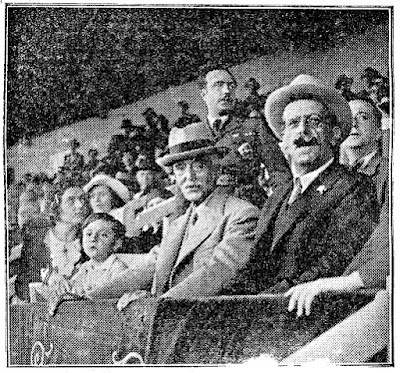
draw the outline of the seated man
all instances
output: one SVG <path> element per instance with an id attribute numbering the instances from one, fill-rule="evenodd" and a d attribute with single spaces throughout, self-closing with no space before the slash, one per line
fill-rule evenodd
<path id="1" fill-rule="evenodd" d="M 353 167 L 356 171 L 369 176 L 373 181 L 375 185 L 379 204 L 383 206 L 387 198 L 389 187 L 389 183 L 388 174 L 389 170 L 388 157 L 385 153 L 387 136 L 383 136 L 387 129 L 382 130 L 382 112 L 379 111 L 372 100 L 364 96 L 360 96 L 348 102 L 352 111 L 353 121 L 352 127 L 349 137 L 341 144 L 341 163 Z"/>
<path id="2" fill-rule="evenodd" d="M 153 295 L 168 297 L 184 297 L 216 295 L 226 283 L 232 279 L 248 260 L 253 246 L 255 229 L 258 217 L 258 209 L 249 203 L 226 193 L 222 188 L 215 188 L 218 176 L 216 172 L 220 149 L 216 147 L 210 134 L 199 122 L 182 128 L 173 128 L 169 138 L 169 153 L 158 159 L 158 163 L 164 167 L 171 167 L 177 183 L 185 199 L 189 201 L 190 205 L 185 214 L 172 221 L 164 231 L 161 245 L 152 249 L 138 264 L 125 271 L 108 285 L 89 294 L 92 298 L 115 297 L 140 289 L 151 290 Z"/>
<path id="3" fill-rule="evenodd" d="M 353 117 L 353 125 L 349 137 L 342 143 L 341 150 L 342 161 L 352 166 L 359 172 L 368 175 L 376 185 L 377 198 L 381 208 L 379 224 L 363 248 L 352 261 L 341 276 L 321 279 L 298 285 L 290 289 L 285 295 L 290 296 L 289 307 L 290 312 L 297 307 L 297 315 L 310 314 L 312 302 L 319 294 L 327 292 L 345 293 L 363 288 L 386 288 L 386 279 L 390 272 L 389 233 L 389 160 L 385 152 L 389 145 L 384 143 L 389 139 L 381 134 L 390 130 L 386 129 L 381 130 L 381 114 L 369 98 L 360 96 L 349 102 Z"/>
<path id="4" fill-rule="evenodd" d="M 290 164 L 293 176 L 293 183 L 282 185 L 276 189 L 264 205 L 256 231 L 256 245 L 250 262 L 228 289 L 230 293 L 286 292 L 293 285 L 324 277 L 340 275 L 367 240 L 376 224 L 378 216 L 378 209 L 372 185 L 364 175 L 349 171 L 338 163 L 340 141 L 348 136 L 351 126 L 351 113 L 349 105 L 336 90 L 324 86 L 319 80 L 307 75 L 300 75 L 290 85 L 282 87 L 271 94 L 267 100 L 265 108 L 266 119 L 272 129 L 281 142 L 281 148 Z"/>

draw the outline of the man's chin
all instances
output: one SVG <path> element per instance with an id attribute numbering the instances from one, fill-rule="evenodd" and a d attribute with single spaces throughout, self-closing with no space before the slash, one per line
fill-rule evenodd
<path id="1" fill-rule="evenodd" d="M 184 191 L 183 194 L 185 199 L 191 202 L 195 202 L 201 200 L 203 197 L 203 193 L 201 192 L 188 191 Z"/>

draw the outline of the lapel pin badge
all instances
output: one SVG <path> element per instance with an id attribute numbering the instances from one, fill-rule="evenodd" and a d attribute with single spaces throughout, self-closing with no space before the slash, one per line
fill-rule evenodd
<path id="1" fill-rule="evenodd" d="M 318 189 L 316 189 L 321 195 L 324 194 L 327 189 L 325 185 L 320 185 L 320 186 L 316 188 Z"/>

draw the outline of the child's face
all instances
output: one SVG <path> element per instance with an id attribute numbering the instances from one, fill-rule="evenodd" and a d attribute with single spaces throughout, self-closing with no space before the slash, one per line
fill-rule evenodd
<path id="1" fill-rule="evenodd" d="M 83 236 L 82 241 L 84 252 L 92 259 L 99 262 L 103 262 L 112 254 L 117 243 L 116 235 L 112 228 L 112 223 L 108 222 L 104 220 L 95 220 L 86 226 L 83 230 Z"/>

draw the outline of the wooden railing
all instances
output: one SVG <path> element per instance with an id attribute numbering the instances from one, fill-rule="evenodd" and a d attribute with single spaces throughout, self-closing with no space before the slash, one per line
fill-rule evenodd
<path id="1" fill-rule="evenodd" d="M 297 318 L 295 314 L 287 311 L 288 300 L 279 295 L 268 295 L 229 297 L 224 296 L 182 300 L 149 298 L 137 300 L 122 311 L 117 311 L 115 300 L 99 301 L 68 301 L 62 304 L 54 316 L 48 314 L 46 304 L 12 305 L 9 311 L 9 365 L 71 365 L 146 364 L 150 365 L 173 364 L 220 364 L 244 362 L 249 359 L 267 355 L 281 364 L 299 364 L 317 358 L 323 358 L 336 363 L 362 363 L 367 361 L 380 349 L 388 345 L 389 337 L 389 312 L 387 292 L 374 293 L 365 291 L 346 295 L 325 295 L 316 301 L 311 315 Z"/>

